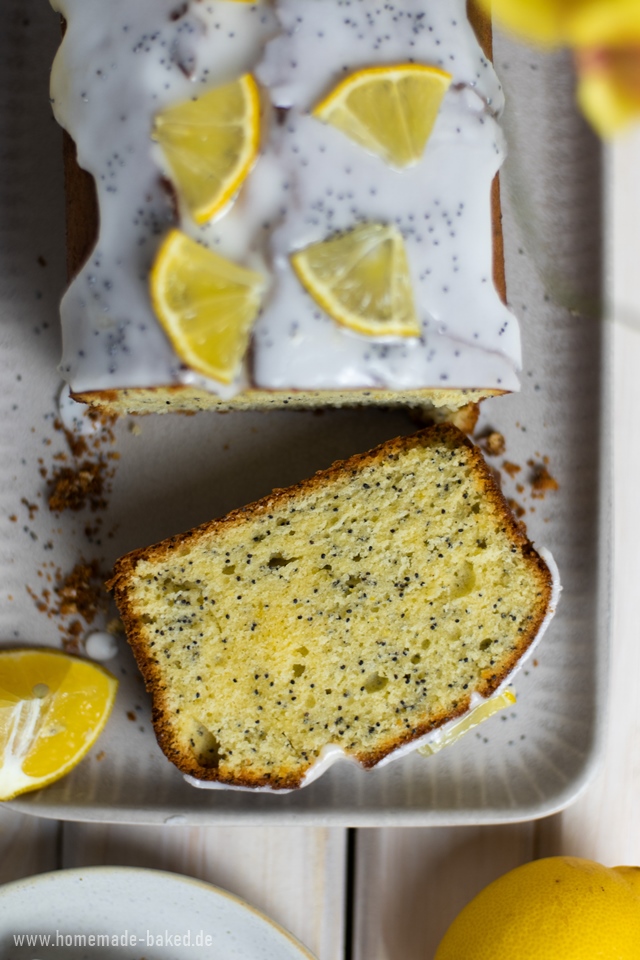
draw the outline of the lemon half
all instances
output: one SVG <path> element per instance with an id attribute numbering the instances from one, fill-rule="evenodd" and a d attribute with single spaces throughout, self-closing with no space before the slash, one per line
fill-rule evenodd
<path id="1" fill-rule="evenodd" d="M 150 275 L 150 290 L 153 307 L 177 354 L 188 366 L 208 377 L 229 385 L 237 374 L 248 345 L 251 329 L 259 311 L 265 284 L 263 275 L 243 268 L 203 247 L 178 230 L 173 230 L 168 234 L 160 248 Z"/>
<path id="2" fill-rule="evenodd" d="M 443 98 L 451 83 L 451 75 L 435 67 L 415 64 L 363 69 L 346 78 L 312 111 L 315 117 L 336 127 L 367 150 L 378 155 L 390 165 L 401 168 L 414 164 L 420 160 L 436 120 Z"/>
<path id="3" fill-rule="evenodd" d="M 395 336 L 402 337 L 419 336 L 421 332 L 413 301 L 410 272 L 402 236 L 395 226 L 372 223 L 365 223 L 347 232 L 299 250 L 291 256 L 291 262 L 301 282 L 311 295 L 336 322 L 359 333 L 371 336 Z"/>
<path id="4" fill-rule="evenodd" d="M 449 927 L 436 952 L 435 960 L 496 960 L 501 957 L 521 960 L 638 960 L 640 940 L 640 867 L 607 867 L 592 861 L 575 857 L 559 856 L 531 861 L 509 872 L 484 888 L 461 912 Z"/>
<path id="5" fill-rule="evenodd" d="M 257 157 L 260 135 L 260 98 L 256 81 L 249 73 L 232 82 L 215 88 L 192 100 L 170 107 L 156 115 L 152 135 L 162 148 L 178 191 L 196 222 L 203 223 L 222 211 L 237 192 L 253 166 Z"/>
<path id="6" fill-rule="evenodd" d="M 38 789 L 64 776 L 82 760 L 102 732 L 113 706 L 118 684 L 117 680 L 103 668 L 75 657 L 51 650 L 31 649 L 0 651 L 0 800 L 8 800 L 22 793 Z"/>

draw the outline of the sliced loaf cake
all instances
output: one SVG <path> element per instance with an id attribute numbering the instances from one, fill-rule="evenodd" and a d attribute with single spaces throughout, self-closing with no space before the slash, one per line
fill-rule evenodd
<path id="1" fill-rule="evenodd" d="M 133 650 L 153 699 L 154 725 L 161 748 L 181 770 L 200 779 L 234 786 L 291 789 L 311 779 L 319 762 L 337 747 L 365 767 L 373 767 L 387 756 L 470 710 L 473 693 L 487 698 L 505 681 L 549 617 L 553 593 L 551 572 L 515 522 L 480 453 L 455 427 L 444 425 L 391 441 L 210 523 L 119 559 L 111 583 Z"/>

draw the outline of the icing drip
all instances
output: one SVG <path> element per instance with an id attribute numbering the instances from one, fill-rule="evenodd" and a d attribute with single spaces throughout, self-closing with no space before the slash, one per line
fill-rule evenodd
<path id="1" fill-rule="evenodd" d="M 135 0 L 51 0 L 67 21 L 67 32 L 53 68 L 51 90 L 55 115 L 77 143 L 79 161 L 97 180 L 101 227 L 96 247 L 62 301 L 64 353 L 60 369 L 75 391 L 188 383 L 216 392 L 225 400 L 250 385 L 265 389 L 473 387 L 517 390 L 520 349 L 517 322 L 500 301 L 491 282 L 490 183 L 505 154 L 496 118 L 502 107 L 502 89 L 465 16 L 465 0 L 405 0 L 379 8 L 369 0 L 285 0 L 253 4 L 219 1 Z M 255 330 L 250 364 L 229 387 L 201 378 L 178 360 L 153 314 L 148 293 L 148 273 L 164 233 L 174 225 L 227 258 L 270 275 L 271 289 Z M 213 222 L 199 228 L 176 203 L 160 149 L 150 138 L 155 113 L 251 70 L 266 85 L 264 137 L 261 157 L 232 206 Z M 300 286 L 289 265 L 290 252 L 364 220 L 396 223 L 405 239 L 423 337 L 383 343 L 338 327 Z M 346 74 L 361 67 L 410 61 L 429 63 L 446 69 L 454 77 L 422 161 L 410 170 L 396 172 L 334 129 L 309 116 L 308 110 Z M 278 108 L 289 108 L 282 124 L 268 105 L 269 95 Z"/>

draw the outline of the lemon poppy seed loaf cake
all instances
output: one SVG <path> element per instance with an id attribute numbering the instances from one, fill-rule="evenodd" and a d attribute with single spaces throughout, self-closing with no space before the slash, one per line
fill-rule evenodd
<path id="1" fill-rule="evenodd" d="M 446 424 L 388 442 L 215 521 L 118 560 L 111 585 L 137 660 L 153 699 L 153 720 L 160 747 L 181 770 L 201 780 L 237 787 L 291 789 L 313 780 L 328 754 L 346 756 L 366 767 L 374 766 L 460 716 L 502 686 L 549 619 L 555 602 L 551 571 L 518 527 L 479 452 L 455 427 Z"/>
<path id="2" fill-rule="evenodd" d="M 475 401 L 519 388 L 520 344 L 517 322 L 506 307 L 497 174 L 505 153 L 498 120 L 503 104 L 502 89 L 488 59 L 490 27 L 466 0 L 400 0 L 380 6 L 371 0 L 265 0 L 255 3 L 226 0 L 51 0 L 66 20 L 66 33 L 52 71 L 51 98 L 56 117 L 72 139 L 67 141 L 68 246 L 72 282 L 62 302 L 63 356 L 60 369 L 76 398 L 114 414 L 181 411 L 356 405 L 415 406 L 433 417 L 472 426 Z"/>

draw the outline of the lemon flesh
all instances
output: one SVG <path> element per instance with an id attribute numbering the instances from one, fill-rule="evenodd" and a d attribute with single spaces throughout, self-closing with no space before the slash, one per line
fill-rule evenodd
<path id="1" fill-rule="evenodd" d="M 584 114 L 601 136 L 610 137 L 637 121 L 640 116 L 640 43 L 635 47 L 583 52 L 578 55 L 579 82 L 578 89 L 578 102 Z"/>
<path id="2" fill-rule="evenodd" d="M 435 960 L 496 960 L 503 957 L 526 960 L 637 960 L 640 941 L 640 868 L 608 868 L 589 860 L 571 857 L 551 857 L 530 862 L 513 870 L 487 886 L 466 906 L 449 927 L 436 952 Z"/>
<path id="3" fill-rule="evenodd" d="M 258 151 L 260 132 L 260 100 L 257 84 L 251 75 L 247 74 L 232 82 L 213 89 L 197 98 L 166 109 L 156 116 L 152 135 L 162 148 L 179 194 L 197 223 L 205 222 L 224 209 L 237 192 L 254 164 Z"/>
<path id="4" fill-rule="evenodd" d="M 203 247 L 178 230 L 173 230 L 168 234 L 159 251 L 150 276 L 150 288 L 153 307 L 178 356 L 190 367 L 206 376 L 228 385 L 234 380 L 246 351 L 252 326 L 259 310 L 265 284 L 262 275 L 241 267 Z"/>
<path id="5" fill-rule="evenodd" d="M 291 261 L 300 281 L 311 295 L 336 322 L 359 333 L 371 336 L 415 337 L 420 335 L 421 329 L 414 306 L 410 274 L 403 238 L 395 226 L 365 223 L 348 232 L 309 246 L 292 254 Z"/>
<path id="6" fill-rule="evenodd" d="M 462 736 L 498 712 L 511 706 L 516 703 L 516 697 L 513 692 L 508 690 L 498 694 L 494 695 L 478 705 L 441 735 L 439 739 L 430 742 L 419 748 L 418 752 L 424 756 L 430 756 L 459 740 Z"/>
<path id="7" fill-rule="evenodd" d="M 77 658 L 53 651 L 33 649 L 0 652 L 0 801 L 11 799 L 19 794 L 38 789 L 64 776 L 80 762 L 95 742 L 105 726 L 113 705 L 118 684 L 116 679 L 102 668 Z"/>
<path id="8" fill-rule="evenodd" d="M 436 120 L 442 100 L 451 83 L 451 75 L 437 68 L 415 64 L 396 66 L 364 69 L 343 80 L 312 112 L 315 117 L 338 128 L 357 143 L 395 167 L 404 168 L 420 161 Z"/>

